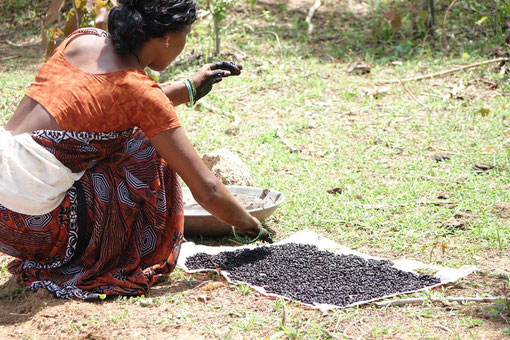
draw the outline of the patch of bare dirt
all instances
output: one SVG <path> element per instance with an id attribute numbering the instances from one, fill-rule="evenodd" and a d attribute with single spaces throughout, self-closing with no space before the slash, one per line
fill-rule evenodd
<path id="1" fill-rule="evenodd" d="M 502 218 L 510 218 L 510 202 L 496 202 L 493 207 L 494 213 L 498 216 Z"/>

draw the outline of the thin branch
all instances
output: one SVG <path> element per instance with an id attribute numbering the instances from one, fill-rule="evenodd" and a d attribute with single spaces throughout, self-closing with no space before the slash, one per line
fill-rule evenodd
<path id="1" fill-rule="evenodd" d="M 435 323 L 437 324 L 434 324 L 434 326 L 446 331 L 449 333 L 453 333 L 450 329 L 444 326 L 439 323 Z"/>
<path id="2" fill-rule="evenodd" d="M 481 62 L 476 63 L 460 67 L 444 71 L 433 73 L 415 77 L 403 79 L 397 79 L 382 81 L 378 81 L 377 84 L 392 84 L 396 83 L 403 82 L 415 81 L 425 79 L 438 77 L 457 72 L 493 63 L 510 61 L 510 58 L 504 57 L 500 57 L 502 58 L 498 58 Z"/>
<path id="3" fill-rule="evenodd" d="M 287 140 L 284 135 L 284 133 L 282 129 L 278 129 L 276 134 L 277 136 L 284 145 L 288 148 L 291 153 L 295 153 L 302 152 L 302 150 L 291 145 Z"/>
<path id="4" fill-rule="evenodd" d="M 436 298 L 432 299 L 426 298 L 414 298 L 395 300 L 385 301 L 379 302 L 375 302 L 375 305 L 379 307 L 396 306 L 401 306 L 409 304 L 421 303 L 428 302 L 440 302 L 444 301 L 465 303 L 466 302 L 477 302 L 482 303 L 493 302 L 504 299 L 504 297 L 484 297 L 480 298 L 466 297 L 448 297 L 444 298 Z"/>
<path id="5" fill-rule="evenodd" d="M 431 107 L 427 105 L 422 102 L 416 98 L 412 92 L 408 89 L 403 81 L 400 78 L 398 79 L 406 92 L 412 99 L 422 106 L 426 108 L 430 108 Z"/>
<path id="6" fill-rule="evenodd" d="M 450 206 L 454 206 L 458 204 L 455 202 L 444 200 L 439 200 L 437 201 L 419 201 L 406 203 L 388 204 L 367 204 L 363 205 L 364 210 L 365 209 L 377 209 L 375 210 L 386 209 L 396 207 L 404 207 L 414 205 L 427 205 L 446 206 L 444 205 Z"/>
<path id="7" fill-rule="evenodd" d="M 205 100 L 204 102 L 203 100 L 199 102 L 200 105 L 207 110 L 214 113 L 221 113 L 221 114 L 226 116 L 230 116 L 231 114 L 227 112 L 226 111 L 209 104 Z"/>

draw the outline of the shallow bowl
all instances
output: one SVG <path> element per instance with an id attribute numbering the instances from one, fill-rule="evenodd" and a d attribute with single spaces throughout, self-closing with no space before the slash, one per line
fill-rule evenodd
<path id="1" fill-rule="evenodd" d="M 231 233 L 231 225 L 227 224 L 213 216 L 196 203 L 188 188 L 183 188 L 184 208 L 184 230 L 186 235 L 192 235 L 215 236 L 227 235 Z M 258 188 L 259 187 L 233 186 L 226 186 L 230 192 L 248 211 L 253 216 L 262 222 L 274 213 L 277 207 L 284 202 L 285 198 L 283 194 L 275 190 Z"/>

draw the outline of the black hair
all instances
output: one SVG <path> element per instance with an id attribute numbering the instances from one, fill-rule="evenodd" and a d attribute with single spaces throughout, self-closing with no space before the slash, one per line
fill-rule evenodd
<path id="1" fill-rule="evenodd" d="M 183 31 L 187 26 L 192 24 L 197 19 L 197 4 L 195 0 L 120 0 L 119 5 L 111 10 L 108 17 L 108 29 L 112 39 L 116 53 L 124 55 L 135 51 L 151 38 L 159 38 L 171 32 Z"/>

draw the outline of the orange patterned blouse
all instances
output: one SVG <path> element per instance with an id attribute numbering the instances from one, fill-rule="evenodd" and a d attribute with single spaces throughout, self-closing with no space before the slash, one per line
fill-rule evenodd
<path id="1" fill-rule="evenodd" d="M 180 126 L 173 104 L 164 93 L 157 83 L 142 70 L 134 69 L 125 69 L 114 72 L 102 74 L 90 74 L 79 69 L 66 60 L 64 56 L 64 49 L 71 40 L 81 35 L 92 34 L 108 38 L 108 33 L 95 29 L 79 29 L 71 34 L 54 52 L 50 59 L 42 66 L 34 81 L 27 91 L 26 95 L 41 104 L 55 119 L 60 129 L 74 131 L 102 132 L 126 130 L 135 126 L 141 127 L 148 139 L 164 131 Z"/>

